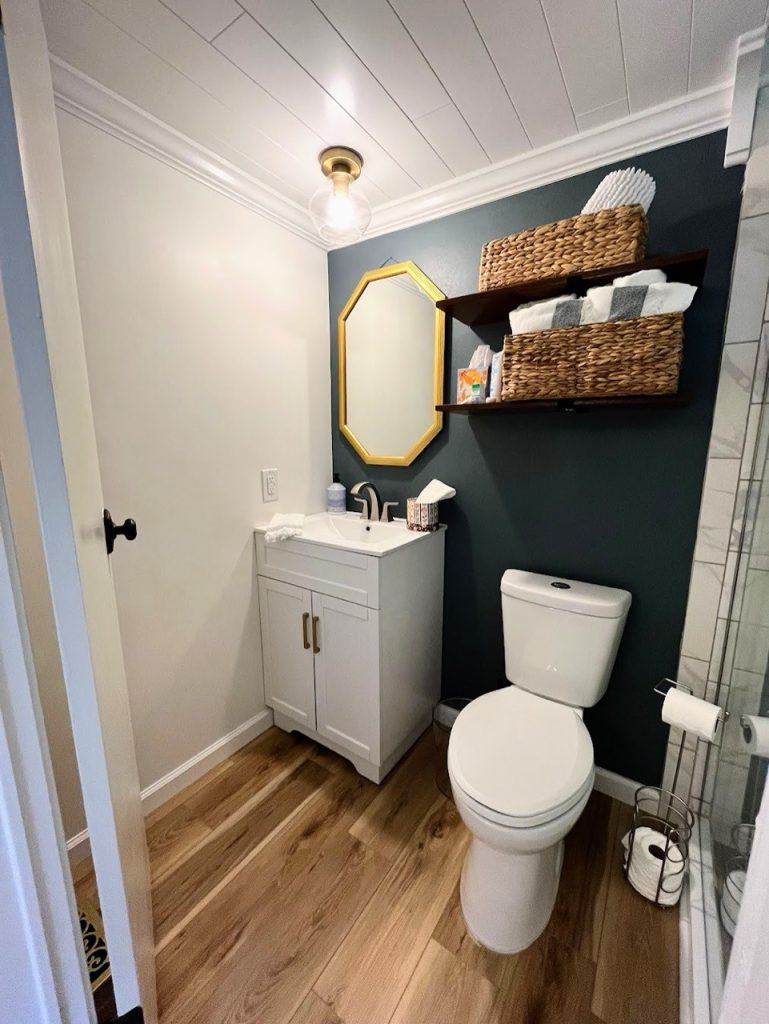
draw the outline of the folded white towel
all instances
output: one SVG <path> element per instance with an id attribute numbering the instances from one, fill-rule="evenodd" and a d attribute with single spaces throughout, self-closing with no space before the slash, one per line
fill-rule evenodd
<path id="1" fill-rule="evenodd" d="M 613 280 L 613 285 L 623 287 L 667 283 L 667 277 L 663 270 L 655 269 L 638 271 L 629 275 L 618 277 Z"/>
<path id="2" fill-rule="evenodd" d="M 265 533 L 265 542 L 270 543 L 277 543 L 301 535 L 303 530 L 305 518 L 304 514 L 286 514 L 276 513 L 272 518 Z"/>
<path id="3" fill-rule="evenodd" d="M 509 314 L 512 335 L 547 330 L 553 328 L 579 325 L 582 321 L 582 312 L 583 300 L 578 298 L 573 293 L 538 302 L 526 304 L 518 307 Z"/>
<path id="4" fill-rule="evenodd" d="M 668 313 L 685 311 L 690 305 L 697 289 L 693 286 L 676 282 L 617 287 L 613 285 L 593 288 L 588 290 L 584 303 L 582 323 L 594 323 L 622 320 Z"/>

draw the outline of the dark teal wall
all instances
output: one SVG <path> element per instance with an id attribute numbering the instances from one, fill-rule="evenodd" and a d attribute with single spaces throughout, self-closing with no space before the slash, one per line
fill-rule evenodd
<path id="1" fill-rule="evenodd" d="M 596 764 L 647 783 L 660 780 L 667 734 L 652 686 L 676 669 L 716 385 L 743 169 L 723 170 L 724 133 L 717 133 L 438 220 L 332 252 L 329 256 L 334 467 L 348 488 L 359 479 L 371 479 L 386 499 L 403 501 L 436 476 L 457 488 L 457 498 L 441 507 L 447 526 L 443 659 L 443 694 L 474 696 L 504 683 L 504 669 L 499 584 L 504 568 L 515 567 L 625 588 L 633 593 L 633 603 L 609 690 L 601 702 L 585 716 L 595 744 Z M 445 416 L 443 431 L 410 468 L 365 467 L 336 428 L 337 388 L 336 317 L 364 270 L 411 258 L 448 296 L 476 290 L 480 250 L 484 241 L 577 213 L 607 170 L 631 164 L 646 169 L 657 181 L 657 195 L 650 211 L 649 254 L 706 248 L 711 250 L 704 285 L 688 314 L 681 386 L 693 399 L 684 409 L 608 410 L 574 414 L 547 412 L 517 416 L 479 417 Z M 501 348 L 503 325 L 473 329 L 449 322 L 446 343 L 446 397 L 454 396 L 456 375 L 480 341 Z"/>

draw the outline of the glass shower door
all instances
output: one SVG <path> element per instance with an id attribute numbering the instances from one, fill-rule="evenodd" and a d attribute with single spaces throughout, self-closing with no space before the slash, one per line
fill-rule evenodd
<path id="1" fill-rule="evenodd" d="M 754 833 L 754 826 L 769 766 L 769 732 L 764 739 L 760 720 L 757 732 L 749 717 L 769 719 L 769 475 L 767 471 L 767 442 L 769 438 L 769 410 L 765 401 L 752 407 L 760 417 L 755 451 L 746 455 L 752 462 L 749 480 L 742 480 L 735 522 L 742 535 L 733 570 L 736 574 L 724 650 L 722 670 L 714 700 L 729 712 L 720 741 L 709 748 L 703 793 L 703 846 L 707 847 L 708 833 L 712 859 L 712 876 L 708 870 L 703 880 L 711 1012 L 712 1020 L 717 1020 L 721 997 L 722 980 L 728 964 Z"/>

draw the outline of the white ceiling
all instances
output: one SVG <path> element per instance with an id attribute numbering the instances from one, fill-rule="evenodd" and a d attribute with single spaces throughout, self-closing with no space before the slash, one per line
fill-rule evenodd
<path id="1" fill-rule="evenodd" d="M 315 158 L 324 145 L 341 144 L 359 149 L 366 161 L 362 186 L 375 206 L 425 189 L 727 81 L 733 72 L 735 38 L 766 20 L 766 0 L 298 0 L 42 0 L 50 49 L 56 56 L 302 206 L 322 180 Z"/>

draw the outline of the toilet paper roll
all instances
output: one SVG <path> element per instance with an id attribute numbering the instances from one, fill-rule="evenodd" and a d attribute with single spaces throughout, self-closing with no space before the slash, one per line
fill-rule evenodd
<path id="1" fill-rule="evenodd" d="M 734 936 L 746 880 L 746 871 L 737 868 L 729 871 L 724 882 L 720 905 L 720 916 L 724 927 L 730 936 Z"/>
<path id="2" fill-rule="evenodd" d="M 691 733 L 709 742 L 713 742 L 723 710 L 718 706 L 687 693 L 673 686 L 666 694 L 662 709 L 662 721 Z"/>
<path id="3" fill-rule="evenodd" d="M 769 757 L 769 718 L 750 715 L 743 715 L 740 720 L 742 741 L 744 748 L 752 754 L 762 757 Z"/>
<path id="4" fill-rule="evenodd" d="M 663 906 L 673 906 L 679 901 L 685 876 L 685 857 L 679 846 L 673 843 L 669 844 L 664 834 L 654 829 L 644 826 L 636 829 L 632 844 L 632 852 L 627 878 L 634 889 L 646 898 Z M 631 832 L 623 837 L 622 844 L 625 850 L 625 861 L 626 867 L 630 848 Z M 659 896 L 656 895 L 662 874 L 662 881 Z"/>

